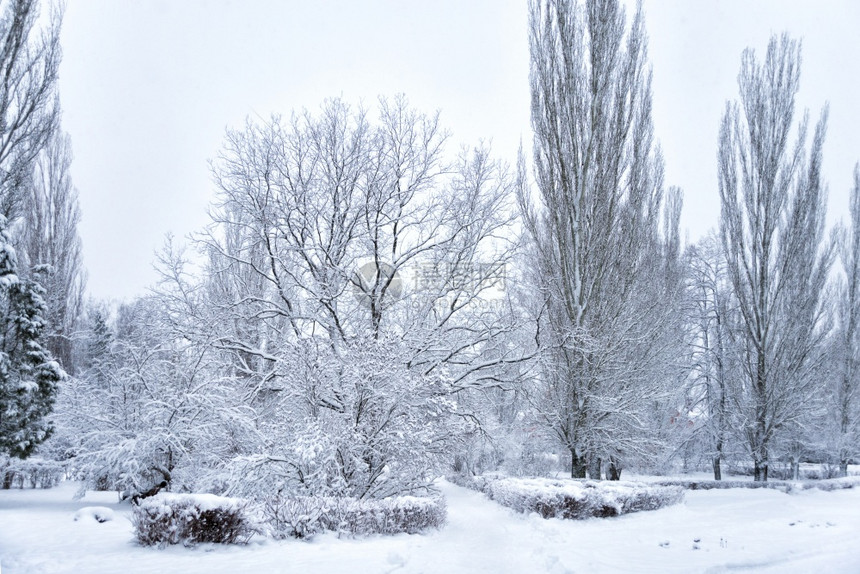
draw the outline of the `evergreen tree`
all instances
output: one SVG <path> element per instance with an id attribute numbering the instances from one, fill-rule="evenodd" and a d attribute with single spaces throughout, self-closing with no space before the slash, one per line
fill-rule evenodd
<path id="1" fill-rule="evenodd" d="M 53 426 L 45 418 L 52 410 L 58 383 L 66 375 L 41 342 L 44 325 L 45 302 L 43 298 L 44 290 L 37 280 L 44 269 L 37 268 L 30 279 L 19 279 L 15 252 L 10 244 L 6 229 L 6 220 L 0 216 L 0 452 L 23 458 L 28 457 L 36 447 L 50 436 Z"/>

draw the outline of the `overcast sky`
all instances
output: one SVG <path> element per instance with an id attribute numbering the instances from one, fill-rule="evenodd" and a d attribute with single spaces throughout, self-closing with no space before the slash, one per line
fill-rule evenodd
<path id="1" fill-rule="evenodd" d="M 377 96 L 405 93 L 414 106 L 426 111 L 441 109 L 443 123 L 453 134 L 452 147 L 491 139 L 496 154 L 513 162 L 520 139 L 529 140 L 527 0 L 396 0 L 162 1 L 72 0 L 67 5 L 62 40 L 64 54 L 60 83 L 64 127 L 71 135 L 75 153 L 72 174 L 80 193 L 83 220 L 80 228 L 91 296 L 129 299 L 154 282 L 153 254 L 169 231 L 179 238 L 204 226 L 213 192 L 208 163 L 218 152 L 226 127 L 239 127 L 247 116 L 263 117 L 305 107 L 316 109 L 324 98 L 334 96 L 373 105 Z M 860 43 L 857 39 L 860 3 L 849 0 L 834 2 L 644 0 L 652 66 L 655 126 L 666 160 L 666 183 L 684 188 L 685 207 L 682 225 L 692 240 L 717 223 L 716 145 L 719 121 L 727 99 L 735 99 L 741 51 L 751 45 L 762 53 L 771 34 L 786 31 L 804 40 L 800 106 L 809 108 L 814 122 L 824 102 L 830 101 L 830 122 L 823 166 L 830 190 L 830 222 L 841 217 L 846 207 L 854 163 L 860 159 Z"/>

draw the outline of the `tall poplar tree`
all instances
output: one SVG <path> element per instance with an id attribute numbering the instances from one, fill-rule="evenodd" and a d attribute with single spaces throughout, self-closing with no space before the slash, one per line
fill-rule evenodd
<path id="1" fill-rule="evenodd" d="M 801 44 L 785 35 L 771 38 L 763 61 L 758 60 L 752 48 L 744 51 L 738 81 L 741 101 L 727 104 L 719 134 L 719 190 L 722 204 L 720 230 L 727 270 L 741 315 L 741 327 L 735 334 L 744 381 L 735 394 L 743 433 L 754 464 L 755 481 L 767 481 L 772 447 L 782 431 L 797 424 L 811 406 L 820 380 L 814 373 L 822 360 L 821 345 L 824 336 L 822 299 L 833 250 L 823 244 L 826 191 L 822 182 L 821 166 L 827 114 L 825 109 L 814 131 L 810 149 L 806 152 L 807 115 L 797 125 L 796 143 L 790 143 L 795 117 L 795 99 L 800 85 Z"/>

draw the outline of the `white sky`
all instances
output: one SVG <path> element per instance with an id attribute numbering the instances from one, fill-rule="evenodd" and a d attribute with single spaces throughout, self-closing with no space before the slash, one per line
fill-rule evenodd
<path id="1" fill-rule="evenodd" d="M 263 117 L 305 107 L 316 109 L 325 97 L 337 96 L 373 105 L 377 96 L 404 92 L 415 107 L 427 111 L 441 109 L 443 124 L 453 132 L 451 152 L 459 145 L 490 139 L 497 154 L 513 163 L 520 139 L 530 141 L 528 77 L 527 0 L 291 0 L 271 1 L 71 0 L 67 7 L 62 40 L 64 55 L 60 82 L 64 127 L 71 135 L 75 152 L 72 174 L 80 193 L 83 220 L 80 229 L 93 297 L 131 298 L 156 280 L 151 262 L 167 231 L 181 237 L 207 223 L 206 208 L 214 195 L 207 162 L 217 154 L 226 127 L 240 127 L 248 115 Z M 834 2 L 645 0 L 654 82 L 655 128 L 666 158 L 666 184 L 682 186 L 686 195 L 683 224 L 692 240 L 717 223 L 716 145 L 719 121 L 727 99 L 734 99 L 741 51 L 748 45 L 763 51 L 770 34 L 785 30 L 804 40 L 800 106 L 811 108 L 813 122 L 823 102 L 830 101 L 830 121 L 823 166 L 830 186 L 831 221 L 845 210 L 854 162 L 860 160 L 860 47 L 857 37 L 860 3 L 849 0 Z"/>

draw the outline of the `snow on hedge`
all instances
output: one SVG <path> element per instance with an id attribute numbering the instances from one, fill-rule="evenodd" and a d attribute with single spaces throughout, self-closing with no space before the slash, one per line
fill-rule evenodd
<path id="1" fill-rule="evenodd" d="M 487 494 L 489 483 L 495 480 L 499 480 L 507 477 L 504 475 L 496 473 L 486 473 L 479 475 L 475 475 L 459 473 L 453 473 L 445 477 L 447 481 L 462 487 L 470 489 L 479 492 Z"/>
<path id="2" fill-rule="evenodd" d="M 143 500 L 134 510 L 133 522 L 137 541 L 143 545 L 166 544 L 176 544 L 181 543 L 188 545 L 204 542 L 221 543 L 233 543 L 245 541 L 255 532 L 247 512 L 248 502 L 242 499 L 223 497 L 210 494 L 181 494 L 161 493 Z"/>
<path id="3" fill-rule="evenodd" d="M 847 489 L 860 488 L 860 476 L 849 476 L 840 478 L 828 479 L 817 481 L 808 481 L 803 483 L 801 487 L 805 490 L 814 489 L 825 491 L 830 491 Z"/>
<path id="4" fill-rule="evenodd" d="M 793 489 L 790 483 L 782 481 L 771 481 L 765 482 L 746 480 L 722 480 L 718 481 L 709 479 L 703 480 L 673 479 L 656 481 L 655 484 L 663 486 L 678 486 L 688 490 L 703 490 L 726 489 L 742 488 L 747 489 L 767 489 L 776 490 L 787 493 Z"/>
<path id="5" fill-rule="evenodd" d="M 771 489 L 790 494 L 806 490 L 815 489 L 827 491 L 856 488 L 860 486 L 860 476 L 817 480 L 789 481 L 776 481 L 760 482 L 745 480 L 696 480 L 676 479 L 662 480 L 656 483 L 662 486 L 680 486 L 687 490 L 704 490 L 741 488 L 746 489 Z"/>
<path id="6" fill-rule="evenodd" d="M 378 500 L 339 499 L 335 501 L 334 511 L 324 515 L 323 524 L 326 529 L 353 534 L 375 534 L 416 533 L 429 528 L 439 528 L 445 524 L 447 513 L 446 507 L 443 499 L 411 496 L 399 496 Z"/>
<path id="7" fill-rule="evenodd" d="M 28 459 L 8 458 L 0 458 L 0 480 L 3 488 L 17 487 L 22 489 L 26 487 L 47 489 L 55 487 L 62 479 L 65 472 L 65 465 L 61 462 L 34 457 Z"/>
<path id="8" fill-rule="evenodd" d="M 654 510 L 681 502 L 684 497 L 684 488 L 677 486 L 657 486 L 641 483 L 609 481 L 605 482 L 543 479 L 503 478 L 487 481 L 484 490 L 491 499 L 503 505 L 524 513 L 535 512 L 545 518 L 556 517 L 568 519 L 581 519 L 593 517 L 607 517 L 648 510 Z"/>
<path id="9" fill-rule="evenodd" d="M 324 530 L 353 535 L 416 533 L 431 528 L 439 528 L 446 523 L 447 511 L 443 498 L 405 496 L 362 500 L 351 498 L 315 497 L 289 497 L 269 499 L 264 506 L 264 515 L 271 528 L 271 534 L 276 537 L 306 538 Z"/>
<path id="10" fill-rule="evenodd" d="M 188 545 L 202 542 L 233 543 L 247 540 L 253 532 L 264 531 L 276 538 L 292 537 L 306 538 L 323 531 L 332 531 L 352 535 L 415 533 L 431 528 L 439 528 L 446 523 L 447 513 L 444 498 L 405 496 L 363 500 L 353 498 L 274 496 L 259 504 L 254 504 L 244 499 L 223 497 L 210 494 L 181 494 L 161 493 L 143 500 L 134 510 L 133 522 L 138 542 L 145 545 L 182 543 Z"/>

